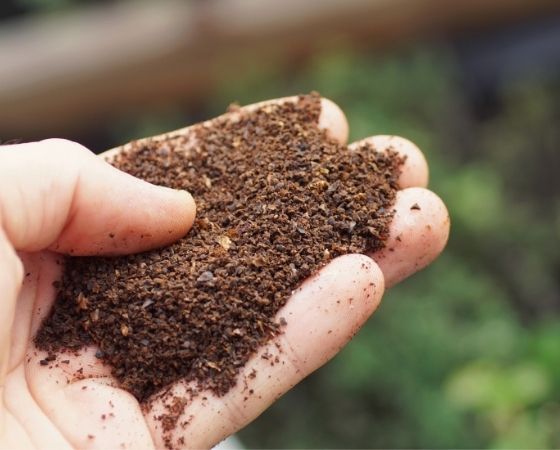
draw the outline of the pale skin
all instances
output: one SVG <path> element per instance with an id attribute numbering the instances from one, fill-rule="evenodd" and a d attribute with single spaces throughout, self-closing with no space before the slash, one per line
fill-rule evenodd
<path id="1" fill-rule="evenodd" d="M 59 278 L 61 269 L 57 262 L 63 254 L 81 255 L 126 254 L 166 245 L 185 235 L 192 226 L 195 215 L 195 204 L 190 194 L 151 185 L 120 172 L 76 143 L 60 140 L 0 147 L 0 449 L 61 449 L 150 449 L 164 447 L 161 423 L 153 418 L 163 409 L 160 400 L 144 411 L 130 394 L 120 389 L 105 366 L 94 356 L 95 348 L 84 349 L 78 356 L 68 356 L 69 363 L 48 369 L 38 363 L 46 355 L 34 347 L 31 339 L 54 301 L 55 290 L 51 283 Z M 209 393 L 198 397 L 188 404 L 179 423 L 188 419 L 189 425 L 172 430 L 171 437 L 176 446 L 187 448 L 208 448 L 247 425 L 277 399 L 301 380 L 333 357 L 352 337 L 376 309 L 385 290 L 432 262 L 445 246 L 449 231 L 449 216 L 441 200 L 427 189 L 428 170 L 425 158 L 415 145 L 404 139 L 391 136 L 367 137 L 380 151 L 391 147 L 407 157 L 399 182 L 395 216 L 386 249 L 371 255 L 347 255 L 336 259 L 296 290 L 278 316 L 286 319 L 285 333 L 255 354 L 241 373 L 237 386 L 220 399 Z M 345 144 L 348 137 L 348 125 L 343 113 L 333 102 L 323 99 L 320 124 L 331 137 Z M 273 366 L 260 356 L 266 352 L 279 356 L 281 362 Z M 87 378 L 77 382 L 72 375 L 82 367 Z M 172 389 L 179 396 L 185 391 L 184 383 L 178 382 Z M 189 129 L 178 131 L 188 135 Z M 255 378 L 247 376 L 255 370 Z"/>

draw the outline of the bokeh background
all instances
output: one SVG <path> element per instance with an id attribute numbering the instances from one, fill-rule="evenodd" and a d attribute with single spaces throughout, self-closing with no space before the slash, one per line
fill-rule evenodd
<path id="1" fill-rule="evenodd" d="M 416 142 L 426 155 L 431 167 L 431 186 L 449 205 L 453 229 L 447 250 L 434 265 L 388 292 L 379 311 L 341 354 L 285 396 L 238 436 L 245 447 L 328 448 L 342 447 L 413 448 L 560 448 L 560 37 L 560 4 L 556 1 L 526 0 L 376 0 L 304 1 L 250 0 L 164 1 L 2 0 L 0 7 L 0 138 L 4 141 L 66 136 L 99 152 L 132 139 L 175 129 L 221 113 L 232 102 L 246 103 L 316 90 L 343 106 L 350 123 L 352 140 L 375 134 L 399 134 Z"/>

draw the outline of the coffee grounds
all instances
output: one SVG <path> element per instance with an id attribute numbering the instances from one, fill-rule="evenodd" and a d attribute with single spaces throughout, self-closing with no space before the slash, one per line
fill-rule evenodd
<path id="1" fill-rule="evenodd" d="M 95 344 L 99 349 L 96 356 L 110 367 L 119 384 L 141 401 L 181 378 L 222 396 L 236 384 L 236 375 L 258 348 L 282 331 L 287 321 L 275 318 L 293 291 L 307 278 L 338 255 L 381 250 L 388 235 L 402 159 L 392 151 L 381 153 L 366 144 L 352 151 L 328 137 L 318 126 L 321 99 L 315 94 L 299 97 L 297 102 L 263 106 L 249 112 L 236 108 L 237 121 L 223 117 L 194 127 L 192 134 L 132 143 L 112 163 L 121 170 L 153 183 L 190 191 L 197 202 L 197 220 L 186 237 L 165 248 L 125 257 L 68 257 L 53 309 L 34 338 L 36 346 L 53 354 Z"/>

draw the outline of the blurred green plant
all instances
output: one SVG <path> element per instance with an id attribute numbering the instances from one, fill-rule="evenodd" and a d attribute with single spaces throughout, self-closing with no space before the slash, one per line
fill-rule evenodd
<path id="1" fill-rule="evenodd" d="M 33 11 L 33 13 L 39 13 L 59 11 L 69 7 L 77 3 L 79 3 L 74 0 L 16 0 L 16 3 L 20 5 L 30 11 Z"/>

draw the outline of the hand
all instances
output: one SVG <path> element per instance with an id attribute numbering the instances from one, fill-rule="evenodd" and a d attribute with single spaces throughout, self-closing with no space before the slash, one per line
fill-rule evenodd
<path id="1" fill-rule="evenodd" d="M 430 263 L 443 249 L 448 236 L 449 222 L 447 211 L 439 198 L 426 189 L 428 174 L 425 159 L 413 143 L 397 137 L 378 136 L 367 139 L 380 149 L 390 146 L 408 157 L 402 172 L 390 237 L 385 250 L 372 255 L 348 255 L 337 258 L 299 288 L 279 314 L 299 319 L 290 321 L 280 337 L 283 364 L 271 365 L 259 356 L 267 352 L 276 355 L 278 351 L 273 341 L 261 349 L 240 373 L 240 383 L 223 397 L 200 396 L 187 406 L 179 423 L 188 420 L 189 424 L 165 434 L 155 418 L 163 408 L 157 401 L 145 411 L 131 395 L 115 386 L 108 368 L 95 359 L 95 348 L 86 349 L 50 370 L 39 363 L 46 355 L 33 346 L 32 337 L 53 303 L 55 292 L 52 283 L 60 277 L 59 254 L 88 255 L 132 253 L 165 245 L 183 236 L 193 224 L 196 206 L 188 193 L 154 186 L 118 171 L 77 144 L 59 140 L 0 147 L 0 448 L 96 448 L 103 449 L 164 447 L 164 437 L 171 437 L 172 445 L 194 448 L 209 447 L 248 424 L 280 396 L 335 355 L 351 338 L 377 307 L 385 289 Z M 346 119 L 338 107 L 328 100 L 323 100 L 320 124 L 334 138 L 345 143 L 348 133 Z M 172 388 L 180 398 L 186 388 L 179 382 Z M 72 374 L 82 368 L 86 379 L 75 381 Z M 244 389 L 252 389 L 254 393 L 245 400 Z M 254 369 L 257 374 L 254 378 L 247 377 Z M 410 209 L 416 203 L 421 209 Z"/>

